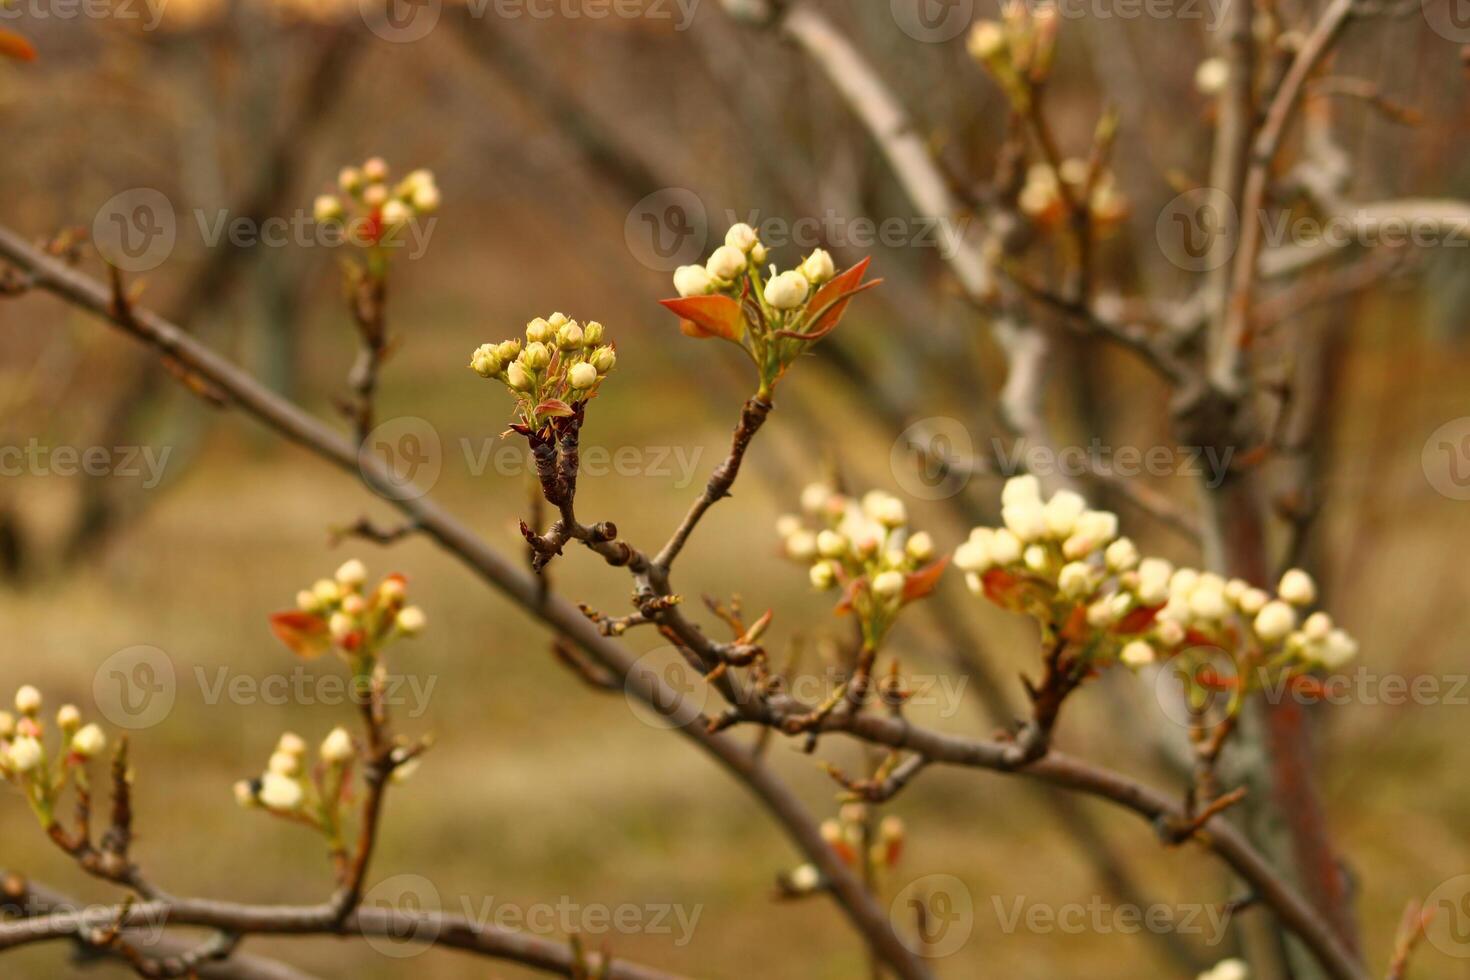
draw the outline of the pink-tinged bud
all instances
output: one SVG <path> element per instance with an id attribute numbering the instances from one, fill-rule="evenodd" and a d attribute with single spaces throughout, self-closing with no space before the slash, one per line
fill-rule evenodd
<path id="1" fill-rule="evenodd" d="M 362 175 L 367 181 L 380 182 L 386 180 L 388 173 L 388 166 L 382 157 L 372 157 L 363 164 Z"/>
<path id="2" fill-rule="evenodd" d="M 364 203 L 371 207 L 381 207 L 388 201 L 388 191 L 382 184 L 370 184 L 364 190 L 362 195 Z"/>

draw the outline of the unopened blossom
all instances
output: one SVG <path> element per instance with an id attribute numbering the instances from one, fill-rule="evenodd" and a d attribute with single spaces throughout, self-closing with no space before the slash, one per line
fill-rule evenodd
<path id="1" fill-rule="evenodd" d="M 94 757 L 104 751 L 107 743 L 106 736 L 100 727 L 94 723 L 89 723 L 76 732 L 71 742 L 71 750 L 84 758 Z"/>
<path id="2" fill-rule="evenodd" d="M 81 717 L 80 710 L 74 705 L 68 704 L 62 706 L 58 711 L 56 718 L 58 727 L 64 732 L 73 732 L 81 725 Z"/>
<path id="3" fill-rule="evenodd" d="M 893 598 L 902 594 L 905 583 L 905 578 L 903 574 L 897 571 L 889 570 L 879 574 L 872 580 L 872 588 L 874 593 L 885 598 Z"/>
<path id="4" fill-rule="evenodd" d="M 262 777 L 258 796 L 261 803 L 272 809 L 287 811 L 294 811 L 301 805 L 303 798 L 303 791 L 301 786 L 294 778 L 274 772 L 267 772 Z"/>
<path id="5" fill-rule="evenodd" d="M 1281 600 L 1274 600 L 1267 603 L 1257 615 L 1254 621 L 1254 630 L 1261 639 L 1269 643 L 1284 639 L 1296 624 L 1296 615 L 1291 606 Z"/>
<path id="6" fill-rule="evenodd" d="M 399 611 L 396 618 L 396 624 L 399 631 L 410 637 L 420 635 L 426 626 L 426 616 L 418 606 L 408 606 Z"/>
<path id="7" fill-rule="evenodd" d="M 733 280 L 745 272 L 747 259 L 745 253 L 739 249 L 725 245 L 716 249 L 707 261 L 706 268 L 709 275 L 715 279 L 727 281 Z"/>
<path id="8" fill-rule="evenodd" d="M 818 248 L 804 259 L 800 267 L 800 271 L 812 285 L 819 285 L 828 281 L 835 275 L 835 265 L 830 253 L 823 249 Z"/>
<path id="9" fill-rule="evenodd" d="M 1311 576 L 1303 570 L 1293 568 L 1284 573 L 1277 588 L 1277 592 L 1281 599 L 1298 606 L 1310 605 L 1316 598 L 1316 586 Z"/>
<path id="10" fill-rule="evenodd" d="M 6 753 L 6 761 L 10 769 L 17 773 L 27 773 L 39 765 L 43 755 L 43 750 L 39 741 L 31 736 L 23 735 L 11 742 Z"/>
<path id="11" fill-rule="evenodd" d="M 338 584 L 350 589 L 360 588 L 367 579 L 367 570 L 365 564 L 360 559 L 350 559 L 342 564 L 337 570 L 334 577 Z"/>
<path id="12" fill-rule="evenodd" d="M 339 726 L 333 729 L 323 741 L 319 750 L 322 759 L 330 764 L 339 764 L 353 757 L 355 749 L 351 737 L 345 729 Z"/>
<path id="13" fill-rule="evenodd" d="M 778 310 L 790 310 L 797 309 L 805 303 L 811 286 L 806 277 L 796 270 L 789 270 L 778 274 L 767 282 L 764 289 L 764 298 L 769 305 Z"/>
<path id="14" fill-rule="evenodd" d="M 17 690 L 14 701 L 16 709 L 23 715 L 32 716 L 38 712 L 42 705 L 42 697 L 38 689 L 31 685 L 24 685 Z"/>
<path id="15" fill-rule="evenodd" d="M 750 252 L 758 243 L 758 236 L 752 227 L 745 223 L 738 223 L 729 227 L 724 240 L 725 245 L 745 253 Z"/>
<path id="16" fill-rule="evenodd" d="M 713 278 L 705 266 L 697 265 L 684 265 L 675 270 L 673 280 L 675 288 L 681 297 L 700 296 L 709 294 L 716 286 Z"/>
<path id="17" fill-rule="evenodd" d="M 573 365 L 568 371 L 568 381 L 573 388 L 583 390 L 591 387 L 598 381 L 598 373 L 595 366 L 587 362 L 583 362 Z"/>

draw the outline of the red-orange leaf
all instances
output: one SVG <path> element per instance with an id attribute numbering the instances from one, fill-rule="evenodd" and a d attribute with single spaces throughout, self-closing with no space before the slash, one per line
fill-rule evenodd
<path id="1" fill-rule="evenodd" d="M 867 257 L 831 280 L 816 293 L 808 307 L 813 313 L 814 319 L 800 329 L 802 335 L 814 339 L 823 337 L 838 325 L 852 297 L 858 293 L 879 284 L 883 280 L 874 280 L 863 284 L 862 279 L 871 261 L 871 257 Z"/>
<path id="2" fill-rule="evenodd" d="M 1144 606 L 1129 611 L 1113 628 L 1114 633 L 1124 635 L 1142 632 L 1152 625 L 1162 605 Z"/>
<path id="3" fill-rule="evenodd" d="M 0 28 L 0 55 L 18 60 L 30 62 L 35 61 L 37 57 L 36 50 L 29 40 L 18 34 Z"/>
<path id="4" fill-rule="evenodd" d="M 304 659 L 312 659 L 327 651 L 332 644 L 327 624 L 321 617 L 300 611 L 293 610 L 274 614 L 270 618 L 270 626 L 273 633 L 287 648 Z"/>
<path id="5" fill-rule="evenodd" d="M 902 596 L 905 603 L 921 599 L 934 591 L 949 561 L 950 556 L 946 555 L 933 563 L 906 576 Z"/>
<path id="6" fill-rule="evenodd" d="M 745 319 L 739 303 L 729 297 L 721 295 L 708 295 L 660 300 L 662 304 L 681 318 L 680 330 L 688 336 L 699 338 L 718 337 L 739 343 L 745 331 Z"/>
<path id="7" fill-rule="evenodd" d="M 558 399 L 549 399 L 536 406 L 535 414 L 559 417 L 569 417 L 575 414 L 573 409 L 564 402 Z"/>

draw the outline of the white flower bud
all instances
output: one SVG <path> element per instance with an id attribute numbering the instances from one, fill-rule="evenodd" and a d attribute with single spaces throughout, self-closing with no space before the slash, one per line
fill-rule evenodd
<path id="1" fill-rule="evenodd" d="M 399 631 L 406 636 L 413 637 L 419 635 L 426 626 L 426 616 L 418 606 L 407 606 L 398 612 L 396 618 L 396 625 Z"/>
<path id="2" fill-rule="evenodd" d="M 758 236 L 751 226 L 745 223 L 737 223 L 729 228 L 724 239 L 724 245 L 736 249 L 743 253 L 750 252 L 758 242 Z"/>
<path id="3" fill-rule="evenodd" d="M 563 350 L 575 350 L 582 348 L 584 341 L 583 329 L 576 322 L 572 321 L 564 325 L 557 331 L 556 342 L 558 347 Z"/>
<path id="4" fill-rule="evenodd" d="M 1312 577 L 1303 570 L 1294 568 L 1284 573 L 1276 590 L 1280 598 L 1294 605 L 1302 606 L 1311 604 L 1316 599 L 1316 588 Z"/>
<path id="5" fill-rule="evenodd" d="M 1261 589 L 1253 588 L 1247 588 L 1241 595 L 1237 604 L 1242 613 L 1249 616 L 1254 616 L 1264 608 L 1269 600 L 1268 594 Z"/>
<path id="6" fill-rule="evenodd" d="M 1064 540 L 1072 534 L 1078 520 L 1086 509 L 1086 501 L 1080 494 L 1067 490 L 1060 490 L 1046 504 L 1044 510 L 1048 532 L 1057 539 Z"/>
<path id="7" fill-rule="evenodd" d="M 1136 591 L 1142 603 L 1151 606 L 1160 604 L 1167 600 L 1173 571 L 1172 565 L 1167 560 L 1156 558 L 1146 558 L 1140 562 L 1138 570 L 1138 585 Z"/>
<path id="8" fill-rule="evenodd" d="M 293 778 L 274 772 L 268 772 L 262 776 L 259 794 L 259 802 L 272 809 L 286 811 L 294 811 L 302 804 L 303 792 L 299 783 Z"/>
<path id="9" fill-rule="evenodd" d="M 995 532 L 990 545 L 990 556 L 997 565 L 1010 565 L 1015 563 L 1021 558 L 1022 546 L 1021 541 L 1011 532 L 1007 529 L 1000 529 Z"/>
<path id="10" fill-rule="evenodd" d="M 1358 643 L 1342 629 L 1332 629 L 1321 645 L 1318 659 L 1328 669 L 1337 669 L 1356 657 L 1358 650 Z"/>
<path id="11" fill-rule="evenodd" d="M 338 177 L 338 186 L 341 191 L 352 194 L 361 189 L 363 182 L 363 175 L 360 169 L 351 166 L 341 168 Z"/>
<path id="12" fill-rule="evenodd" d="M 1084 597 L 1092 591 L 1093 585 L 1093 575 L 1092 570 L 1088 565 L 1078 562 L 1072 562 L 1063 566 L 1058 575 L 1058 586 L 1062 595 L 1071 599 L 1079 599 Z"/>
<path id="13" fill-rule="evenodd" d="M 42 746 L 38 740 L 28 735 L 22 735 L 14 740 L 9 747 L 6 757 L 10 769 L 18 773 L 25 773 L 30 771 L 40 764 L 43 753 Z"/>
<path id="14" fill-rule="evenodd" d="M 802 529 L 801 519 L 793 514 L 783 514 L 778 517 L 775 526 L 777 535 L 783 539 L 788 538 Z"/>
<path id="15" fill-rule="evenodd" d="M 528 343 L 548 343 L 555 334 L 555 330 L 545 318 L 538 317 L 526 323 L 525 334 Z"/>
<path id="16" fill-rule="evenodd" d="M 1106 567 L 1112 572 L 1119 573 L 1130 571 L 1139 565 L 1140 557 L 1137 546 L 1127 537 L 1118 539 L 1108 546 L 1104 554 Z"/>
<path id="17" fill-rule="evenodd" d="M 813 565 L 809 572 L 809 579 L 814 588 L 825 591 L 833 587 L 837 581 L 835 571 L 831 563 L 826 561 L 822 561 Z"/>
<path id="18" fill-rule="evenodd" d="M 304 740 L 297 734 L 293 732 L 284 732 L 279 739 L 275 751 L 286 753 L 300 757 L 306 752 L 307 746 Z"/>
<path id="19" fill-rule="evenodd" d="M 374 208 L 383 206 L 388 199 L 388 189 L 380 184 L 370 184 L 362 191 L 362 198 L 365 204 Z"/>
<path id="20" fill-rule="evenodd" d="M 1303 624 L 1302 630 L 1307 639 L 1314 642 L 1320 642 L 1326 639 L 1333 629 L 1333 625 L 1330 617 L 1327 613 L 1319 611 L 1309 615 Z"/>
<path id="21" fill-rule="evenodd" d="M 1195 87 L 1202 94 L 1213 97 L 1223 91 L 1229 76 L 1229 67 L 1227 61 L 1221 57 L 1213 57 L 1203 60 L 1197 67 L 1194 78 Z"/>
<path id="22" fill-rule="evenodd" d="M 422 213 L 428 213 L 437 210 L 441 202 L 440 192 L 435 184 L 431 182 L 421 182 L 411 193 L 409 201 L 414 209 Z"/>
<path id="23" fill-rule="evenodd" d="M 799 866 L 790 873 L 787 880 L 790 887 L 798 893 L 805 893 L 813 891 L 821 885 L 821 874 L 814 865 L 807 863 Z"/>
<path id="24" fill-rule="evenodd" d="M 31 685 L 25 685 L 17 690 L 14 701 L 16 708 L 22 715 L 33 716 L 39 711 L 42 705 L 42 697 L 38 689 Z"/>
<path id="25" fill-rule="evenodd" d="M 532 342 L 527 344 L 519 357 L 521 363 L 529 370 L 536 371 L 546 368 L 550 364 L 551 356 L 551 350 L 546 344 L 539 342 Z"/>
<path id="26" fill-rule="evenodd" d="M 1233 958 L 1221 962 L 1211 969 L 1200 975 L 1198 980 L 1250 980 L 1250 971 L 1245 962 L 1239 959 Z"/>
<path id="27" fill-rule="evenodd" d="M 926 532 L 919 532 L 910 536 L 905 543 L 905 552 L 907 556 L 918 562 L 928 562 L 934 555 L 934 544 L 931 536 Z"/>
<path id="28" fill-rule="evenodd" d="M 830 487 L 821 483 L 810 483 L 803 489 L 800 497 L 801 507 L 806 512 L 815 514 L 822 511 L 833 493 Z"/>
<path id="29" fill-rule="evenodd" d="M 300 770 L 300 757 L 294 753 L 278 750 L 270 756 L 267 768 L 269 772 L 287 776 L 295 776 Z"/>
<path id="30" fill-rule="evenodd" d="M 990 60 L 1002 52 L 1006 45 L 1006 36 L 1000 24 L 994 21 L 982 20 L 973 26 L 967 39 L 966 46 L 971 57 L 982 62 Z"/>
<path id="31" fill-rule="evenodd" d="M 1120 652 L 1120 659 L 1122 663 L 1133 669 L 1138 669 L 1153 663 L 1156 658 L 1155 650 L 1148 642 L 1141 640 L 1134 640 L 1125 645 Z"/>
<path id="32" fill-rule="evenodd" d="M 704 266 L 696 265 L 684 265 L 676 269 L 673 278 L 675 288 L 681 297 L 686 297 L 707 295 L 713 291 L 715 285 L 712 276 Z"/>
<path id="33" fill-rule="evenodd" d="M 1219 620 L 1229 612 L 1229 606 L 1225 597 L 1223 584 L 1213 581 L 1203 582 L 1189 595 L 1189 610 L 1197 617 L 1210 620 Z"/>
<path id="34" fill-rule="evenodd" d="M 989 531 L 989 529 L 977 528 L 970 538 L 956 549 L 954 559 L 956 566 L 963 571 L 977 573 L 987 571 L 992 565 L 991 544 L 993 540 L 993 532 L 979 537 L 979 531 Z"/>
<path id="35" fill-rule="evenodd" d="M 381 210 L 381 222 L 388 229 L 397 229 L 407 224 L 412 218 L 412 212 L 408 205 L 397 199 L 392 199 L 383 204 Z"/>
<path id="36" fill-rule="evenodd" d="M 511 363 L 506 369 L 506 381 L 511 388 L 517 391 L 528 391 L 534 386 L 535 382 L 530 372 L 523 367 L 520 362 L 516 361 Z"/>
<path id="37" fill-rule="evenodd" d="M 810 287 L 807 279 L 799 271 L 789 270 L 777 275 L 766 283 L 764 291 L 764 298 L 769 305 L 778 310 L 792 310 L 801 307 L 806 301 Z"/>
<path id="38" fill-rule="evenodd" d="M 353 617 L 342 611 L 337 611 L 332 614 L 328 621 L 329 633 L 333 639 L 340 641 L 351 635 L 356 628 L 356 622 Z"/>
<path id="39" fill-rule="evenodd" d="M 889 495 L 884 495 L 875 508 L 875 512 L 871 516 L 877 522 L 890 529 L 900 527 L 907 523 L 906 507 L 899 498 Z"/>
<path id="40" fill-rule="evenodd" d="M 1181 568 L 1174 572 L 1169 581 L 1169 589 L 1171 596 L 1188 597 L 1196 587 L 1200 580 L 1200 574 L 1196 569 L 1187 568 Z"/>
<path id="41" fill-rule="evenodd" d="M 59 728 L 64 732 L 74 732 L 81 725 L 81 717 L 79 709 L 74 705 L 68 704 L 62 706 L 58 711 L 56 719 Z"/>
<path id="42" fill-rule="evenodd" d="M 1264 606 L 1254 620 L 1255 633 L 1264 641 L 1270 643 L 1283 639 L 1296 625 L 1296 615 L 1294 610 L 1284 602 L 1275 599 Z"/>
<path id="43" fill-rule="evenodd" d="M 1156 634 L 1160 643 L 1169 648 L 1177 647 L 1186 640 L 1186 631 L 1181 624 L 1173 620 L 1160 620 L 1157 625 Z"/>
<path id="44" fill-rule="evenodd" d="M 369 181 L 380 182 L 386 179 L 388 172 L 388 167 L 385 161 L 380 157 L 375 156 L 367 160 L 362 166 L 362 176 Z"/>
<path id="45" fill-rule="evenodd" d="M 1063 548 L 1064 555 L 1070 559 L 1078 559 L 1084 557 L 1101 548 L 1105 547 L 1118 536 L 1118 520 L 1115 514 L 1105 511 L 1090 511 L 1085 512 L 1078 518 L 1074 532 L 1064 543 Z"/>
<path id="46" fill-rule="evenodd" d="M 785 538 L 785 547 L 787 555 L 793 559 L 800 561 L 808 561 L 817 555 L 817 539 L 815 534 L 807 530 L 798 530 Z"/>
<path id="47" fill-rule="evenodd" d="M 706 269 L 709 275 L 717 280 L 732 281 L 744 273 L 746 266 L 746 254 L 739 249 L 727 245 L 716 248 L 706 263 Z"/>
<path id="48" fill-rule="evenodd" d="M 879 574 L 872 580 L 872 589 L 875 594 L 886 599 L 896 598 L 902 594 L 905 584 L 905 576 L 901 572 L 890 570 Z"/>
<path id="49" fill-rule="evenodd" d="M 334 765 L 345 762 L 353 757 L 355 750 L 351 737 L 345 729 L 339 726 L 333 729 L 321 744 L 319 751 L 322 759 L 328 763 Z"/>
<path id="50" fill-rule="evenodd" d="M 365 582 L 367 577 L 367 570 L 363 562 L 357 559 L 350 559 L 342 564 L 337 570 L 334 577 L 337 583 L 345 588 L 352 589 L 360 588 Z"/>
<path id="51" fill-rule="evenodd" d="M 316 221 L 320 223 L 330 223 L 340 220 L 344 215 L 344 208 L 342 202 L 336 195 L 324 194 L 316 197 L 313 203 L 313 214 Z"/>
<path id="52" fill-rule="evenodd" d="M 1003 506 L 1030 504 L 1041 505 L 1040 488 L 1039 480 L 1033 475 L 1027 474 L 1008 479 L 1002 488 L 1001 501 Z"/>
<path id="53" fill-rule="evenodd" d="M 818 248 L 805 258 L 800 267 L 801 274 L 813 285 L 819 285 L 828 281 L 835 275 L 835 266 L 831 256 L 826 250 Z"/>
<path id="54" fill-rule="evenodd" d="M 582 362 L 572 366 L 568 371 L 567 377 L 570 384 L 574 389 L 583 390 L 590 388 L 598 381 L 597 369 L 590 363 Z"/>
<path id="55" fill-rule="evenodd" d="M 1002 518 L 1007 528 L 1021 541 L 1029 542 L 1038 540 L 1046 536 L 1046 521 L 1044 505 L 1037 501 L 1029 501 L 1022 503 L 1008 504 L 1002 507 Z"/>
<path id="56" fill-rule="evenodd" d="M 966 587 L 973 595 L 980 596 L 984 594 L 984 582 L 981 576 L 975 572 L 967 572 L 964 577 Z"/>
<path id="57" fill-rule="evenodd" d="M 1237 578 L 1233 578 L 1227 581 L 1224 589 L 1226 597 L 1230 602 L 1238 605 L 1241 598 L 1249 588 L 1248 583 L 1241 579 Z"/>
<path id="58" fill-rule="evenodd" d="M 14 716 L 8 712 L 0 711 L 0 739 L 9 739 L 15 734 L 16 728 L 16 722 Z"/>
<path id="59" fill-rule="evenodd" d="M 84 758 L 92 758 L 103 752 L 106 747 L 107 739 L 102 729 L 96 723 L 89 723 L 76 732 L 72 739 L 70 747 L 73 752 Z"/>
<path id="60" fill-rule="evenodd" d="M 817 550 L 824 558 L 840 558 L 847 554 L 849 549 L 849 543 L 846 537 L 837 531 L 828 529 L 820 532 L 817 537 Z"/>
<path id="61" fill-rule="evenodd" d="M 1027 568 L 1038 574 L 1043 574 L 1047 571 L 1048 563 L 1048 556 L 1045 548 L 1037 543 L 1026 547 L 1023 553 L 1023 560 Z"/>

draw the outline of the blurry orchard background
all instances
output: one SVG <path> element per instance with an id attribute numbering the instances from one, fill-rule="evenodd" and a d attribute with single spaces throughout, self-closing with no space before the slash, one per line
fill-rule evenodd
<path id="1" fill-rule="evenodd" d="M 554 310 L 603 322 L 619 347 L 618 372 L 590 413 L 583 444 L 623 452 L 625 474 L 584 475 L 580 501 L 635 542 L 662 541 L 723 452 L 749 377 L 736 351 L 683 338 L 656 300 L 669 294 L 672 266 L 701 259 L 736 219 L 795 235 L 772 256 L 786 267 L 820 244 L 846 264 L 866 252 L 887 282 L 785 386 L 732 502 L 713 510 L 684 561 L 683 588 L 776 610 L 772 646 L 803 649 L 810 665 L 841 626 L 800 569 L 778 559 L 773 524 L 808 481 L 830 474 L 898 493 L 946 550 L 997 507 L 998 482 L 982 476 L 935 493 L 897 438 L 913 422 L 951 419 L 981 453 L 1005 433 L 993 410 L 1002 361 L 865 131 L 796 49 L 734 22 L 713 0 L 416 6 L 434 21 L 421 36 L 363 14 L 355 0 L 138 0 L 90 9 L 16 0 L 3 25 L 33 40 L 37 62 L 0 61 L 0 222 L 32 238 L 89 227 L 118 192 L 150 187 L 168 199 L 177 239 L 161 265 L 136 276 L 143 298 L 326 417 L 354 351 L 332 247 L 209 240 L 218 217 L 305 216 L 342 166 L 379 153 L 399 173 L 431 167 L 445 199 L 421 256 L 394 262 L 389 321 L 403 345 L 384 371 L 379 417 L 420 419 L 438 441 L 436 495 L 495 542 L 514 550 L 531 490 L 518 452 L 495 459 L 510 400 L 464 367 L 470 351 Z M 259 772 L 282 729 L 318 739 L 352 710 L 273 691 L 332 666 L 298 663 L 269 636 L 266 615 L 355 554 L 375 572 L 404 571 L 430 620 L 425 637 L 394 650 L 394 667 L 428 691 L 401 725 L 439 738 L 410 783 L 392 797 L 373 877 L 425 875 L 445 907 L 676 904 L 700 914 L 687 946 L 668 935 L 586 933 L 618 954 L 695 976 L 813 979 L 864 975 L 863 949 L 829 902 L 777 902 L 774 876 L 799 858 L 743 791 L 681 741 L 640 719 L 621 695 L 592 693 L 552 658 L 546 634 L 425 541 L 332 543 L 329 530 L 366 514 L 392 524 L 391 510 L 352 481 L 238 416 L 203 406 L 135 343 L 44 296 L 0 302 L 0 445 L 166 451 L 162 476 L 77 475 L 10 457 L 0 485 L 0 660 L 7 693 L 26 681 L 96 717 L 109 656 L 141 644 L 161 649 L 172 666 L 173 707 L 133 736 L 139 861 L 172 892 L 260 901 L 311 901 L 331 884 L 314 835 L 237 809 L 230 784 Z M 1344 703 L 1315 712 L 1322 784 L 1338 846 L 1350 862 L 1370 963 L 1384 963 L 1403 903 L 1470 869 L 1470 699 L 1464 569 L 1470 542 L 1470 267 L 1464 247 L 1398 253 L 1373 289 L 1318 305 L 1303 318 L 1325 336 L 1323 430 L 1310 453 L 1322 498 L 1303 551 L 1339 621 L 1361 639 L 1363 682 Z M 935 967 L 947 977 L 1189 977 L 1233 950 L 1231 936 L 1128 933 L 1107 911 L 1038 930 L 1014 911 L 1117 905 L 1108 881 L 1026 782 L 936 767 L 888 809 L 905 817 L 910 844 L 884 895 L 930 873 L 957 875 L 974 904 L 970 940 Z M 1189 280 L 1162 255 L 1155 229 L 1163 205 L 1206 171 L 1212 107 L 1193 85 L 1219 11 L 1208 3 L 1144 7 L 1099 0 L 1068 9 L 1052 96 L 1061 140 L 1081 152 L 1103 99 L 1123 113 L 1114 171 L 1131 210 L 1100 258 L 1109 277 L 1183 291 Z M 1360 197 L 1470 194 L 1470 102 L 1459 48 L 1416 6 L 1350 31 L 1337 70 L 1378 80 L 1384 98 L 1418 112 L 1418 124 L 1350 102 L 1338 130 Z M 905 0 L 819 4 L 880 67 L 958 183 L 988 178 L 1004 128 L 1004 100 L 965 54 L 963 32 L 924 27 Z M 1066 344 L 1047 396 L 1066 445 L 1172 449 L 1161 389 L 1128 357 L 1083 341 Z M 1164 783 L 1150 728 L 1166 724 L 1147 681 L 1116 670 L 1068 714 L 1058 744 Z M 1071 804 L 1177 923 L 1189 904 L 1225 901 L 1229 883 L 1210 860 L 1162 848 L 1134 818 L 1082 801 Z M 436 951 L 392 959 L 359 942 L 252 938 L 245 946 L 335 978 L 523 976 L 523 970 Z M 1025 624 L 969 597 L 954 574 L 943 590 L 1011 704 L 1035 655 Z M 0 797 L 0 862 L 88 897 L 109 897 L 48 845 L 9 786 Z M 623 610 L 627 581 L 584 552 L 553 566 L 554 587 L 603 610 Z M 914 672 L 958 680 L 950 646 L 925 613 L 905 621 L 894 641 Z M 770 753 L 818 815 L 835 814 L 834 787 L 811 758 L 776 743 Z M 1145 550 L 1188 561 L 1197 555 L 1170 529 L 1115 504 Z M 9 954 L 0 973 L 30 980 L 70 974 L 58 947 Z M 935 725 L 988 735 L 981 693 L 971 685 Z M 1470 977 L 1470 961 L 1429 948 L 1416 977 Z M 1193 480 L 1164 471 L 1143 477 L 1152 490 L 1192 507 Z M 994 17 L 993 0 L 954 0 L 929 12 Z M 1423 676 L 1439 693 L 1417 699 L 1382 680 Z M 897 218 L 899 235 L 868 245 L 862 222 Z"/>

